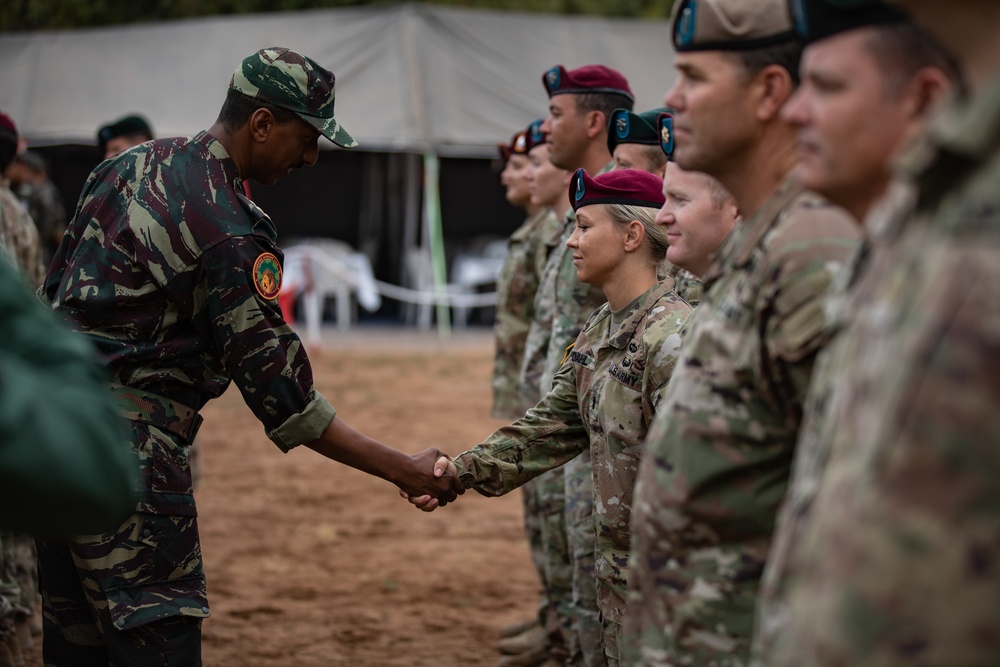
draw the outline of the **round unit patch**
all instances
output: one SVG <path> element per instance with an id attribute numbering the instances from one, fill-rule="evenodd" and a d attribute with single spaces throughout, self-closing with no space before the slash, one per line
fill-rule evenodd
<path id="1" fill-rule="evenodd" d="M 278 258 L 270 252 L 264 252 L 256 259 L 253 269 L 253 282 L 258 292 L 264 299 L 269 301 L 277 298 L 280 291 L 282 275 L 282 269 Z"/>

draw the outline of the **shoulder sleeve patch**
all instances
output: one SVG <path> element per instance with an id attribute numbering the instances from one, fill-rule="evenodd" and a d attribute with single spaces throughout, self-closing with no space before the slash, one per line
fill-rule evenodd
<path id="1" fill-rule="evenodd" d="M 280 291 L 282 276 L 282 268 L 278 258 L 272 253 L 266 252 L 259 255 L 254 264 L 253 271 L 253 283 L 258 292 L 265 300 L 270 301 L 276 299 Z"/>

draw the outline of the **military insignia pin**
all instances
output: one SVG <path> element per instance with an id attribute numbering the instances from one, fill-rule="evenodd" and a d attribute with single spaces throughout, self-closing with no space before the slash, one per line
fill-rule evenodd
<path id="1" fill-rule="evenodd" d="M 264 252 L 256 259 L 253 269 L 253 279 L 254 285 L 260 295 L 266 300 L 270 301 L 276 299 L 280 291 L 282 275 L 282 270 L 279 260 L 273 253 Z"/>
<path id="2" fill-rule="evenodd" d="M 616 121 L 616 128 L 617 136 L 622 139 L 627 138 L 629 131 L 629 120 L 628 113 L 626 112 L 619 115 Z"/>
<path id="3" fill-rule="evenodd" d="M 560 82 L 560 75 L 558 67 L 556 67 L 549 70 L 545 75 L 545 79 L 547 87 L 550 92 L 558 89 Z"/>
<path id="4" fill-rule="evenodd" d="M 683 46 L 687 46 L 693 43 L 695 35 L 696 7 L 696 0 L 686 0 L 676 24 L 675 38 L 678 45 Z"/>
<path id="5" fill-rule="evenodd" d="M 524 153 L 526 149 L 526 136 L 523 132 L 516 137 L 514 148 L 514 152 L 519 153 Z"/>
<path id="6" fill-rule="evenodd" d="M 659 116 L 660 134 L 660 144 L 662 151 L 670 160 L 674 151 L 673 123 L 673 118 L 671 114 L 664 113 Z"/>
<path id="7" fill-rule="evenodd" d="M 580 169 L 577 173 L 575 194 L 574 195 L 576 201 L 580 201 L 584 197 L 585 193 L 585 189 L 583 177 L 584 177 L 584 170 Z"/>

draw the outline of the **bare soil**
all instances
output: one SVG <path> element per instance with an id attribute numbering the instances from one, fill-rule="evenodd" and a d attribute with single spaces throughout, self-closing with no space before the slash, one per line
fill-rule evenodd
<path id="1" fill-rule="evenodd" d="M 283 455 L 268 439 L 234 387 L 202 412 L 203 473 L 196 493 L 212 615 L 204 623 L 203 664 L 212 667 L 286 667 L 324 665 L 364 667 L 441 667 L 496 664 L 499 627 L 531 616 L 537 607 L 538 583 L 524 538 L 520 492 L 492 500 L 469 491 L 454 504 L 427 515 L 407 504 L 391 484 L 327 460 L 304 447 Z M 488 330 L 478 330 L 441 341 L 434 332 L 352 330 L 325 334 L 323 348 L 310 351 L 317 387 L 350 426 L 409 454 L 434 446 L 453 455 L 477 443 L 503 423 L 489 418 L 492 339 Z"/>

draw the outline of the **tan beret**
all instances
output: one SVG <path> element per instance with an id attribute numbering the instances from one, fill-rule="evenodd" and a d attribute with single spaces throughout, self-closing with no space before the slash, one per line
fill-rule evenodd
<path id="1" fill-rule="evenodd" d="M 723 50 L 727 51 L 753 49 L 789 41 L 795 38 L 794 26 L 787 0 L 679 0 L 674 7 L 671 20 L 673 44 L 678 52 L 690 51 Z"/>

